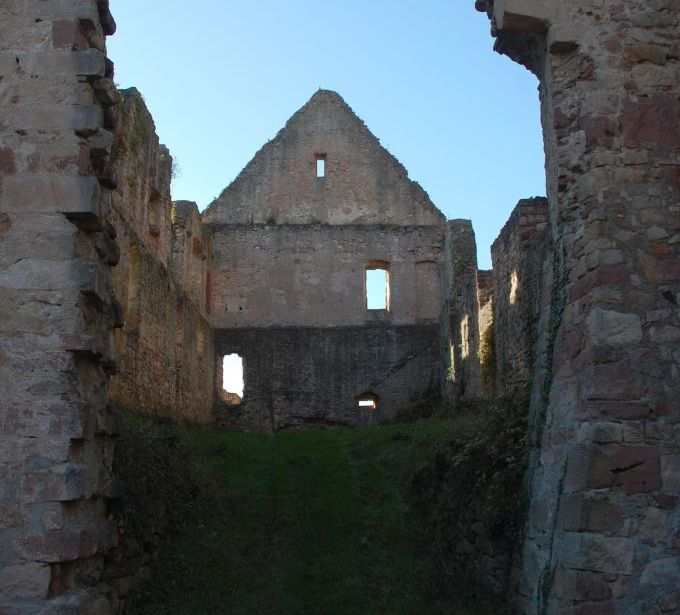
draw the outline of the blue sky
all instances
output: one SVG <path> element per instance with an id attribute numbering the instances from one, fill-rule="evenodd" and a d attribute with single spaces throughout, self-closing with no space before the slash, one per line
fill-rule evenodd
<path id="1" fill-rule="evenodd" d="M 545 194 L 545 177 L 536 80 L 526 69 L 493 52 L 487 17 L 474 11 L 474 0 L 344 0 L 340 2 L 301 0 L 174 0 L 111 0 L 111 9 L 118 23 L 118 32 L 108 40 L 109 54 L 116 64 L 116 81 L 120 87 L 135 86 L 141 91 L 155 119 L 160 140 L 169 147 L 181 170 L 173 183 L 173 198 L 194 200 L 204 209 L 237 175 L 255 153 L 319 87 L 338 91 L 378 138 L 408 169 L 410 177 L 420 183 L 447 218 L 471 218 L 477 235 L 480 268 L 490 268 L 489 248 L 519 198 Z"/>

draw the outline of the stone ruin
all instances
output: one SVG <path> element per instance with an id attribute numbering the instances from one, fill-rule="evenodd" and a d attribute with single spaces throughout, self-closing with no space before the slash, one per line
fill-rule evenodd
<path id="1" fill-rule="evenodd" d="M 319 90 L 202 215 L 193 203 L 171 201 L 172 158 L 156 137 L 152 119 L 137 91 L 116 91 L 104 40 L 116 31 L 107 0 L 6 1 L 0 4 L 0 468 L 0 612 L 7 615 L 121 612 L 128 585 L 106 566 L 106 555 L 117 543 L 116 525 L 107 517 L 107 502 L 121 494 L 111 467 L 120 407 L 142 407 L 156 415 L 250 429 L 274 430 L 311 425 L 368 423 L 393 416 L 401 407 L 440 391 L 454 399 L 530 390 L 529 512 L 512 591 L 517 610 L 524 613 L 629 614 L 680 612 L 680 5 L 679 0 L 477 0 L 477 8 L 490 16 L 496 50 L 528 68 L 539 79 L 546 158 L 547 198 L 521 200 L 492 248 L 493 271 L 477 271 L 474 234 L 469 220 L 447 221 L 337 94 Z M 242 397 L 222 389 L 222 357 L 233 352 L 244 358 L 245 390 Z M 390 299 L 379 309 L 367 305 L 365 283 L 368 271 L 384 272 Z"/>

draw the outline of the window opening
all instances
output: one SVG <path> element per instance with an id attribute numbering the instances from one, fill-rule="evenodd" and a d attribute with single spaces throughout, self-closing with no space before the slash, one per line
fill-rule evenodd
<path id="1" fill-rule="evenodd" d="M 367 310 L 389 310 L 389 273 L 386 266 L 375 265 L 366 267 L 365 280 L 365 302 Z"/>
<path id="2" fill-rule="evenodd" d="M 326 174 L 326 154 L 317 154 L 316 157 L 316 174 L 317 178 L 324 178 Z"/>
<path id="3" fill-rule="evenodd" d="M 367 426 L 378 424 L 378 396 L 371 392 L 366 392 L 356 397 L 356 405 L 358 413 L 358 420 L 360 425 Z"/>
<path id="4" fill-rule="evenodd" d="M 359 399 L 358 406 L 361 408 L 366 408 L 371 410 L 375 410 L 376 408 L 376 403 L 374 399 Z"/>
<path id="5" fill-rule="evenodd" d="M 235 353 L 223 356 L 222 364 L 223 370 L 222 389 L 223 397 L 226 402 L 235 405 L 239 405 L 242 401 L 244 390 L 244 379 L 243 360 L 241 356 Z"/>

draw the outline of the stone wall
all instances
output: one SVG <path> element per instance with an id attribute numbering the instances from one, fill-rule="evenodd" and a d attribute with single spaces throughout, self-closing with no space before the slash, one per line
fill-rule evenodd
<path id="1" fill-rule="evenodd" d="M 441 312 L 444 278 L 444 219 L 419 185 L 409 179 L 405 168 L 385 150 L 337 93 L 320 90 L 294 115 L 276 137 L 266 145 L 201 217 L 209 269 L 206 308 L 216 332 L 216 404 L 223 424 L 252 429 L 276 429 L 315 424 L 356 424 L 363 421 L 356 397 L 366 392 L 379 400 L 370 421 L 392 416 L 399 408 L 436 391 L 440 382 L 436 328 Z M 221 357 L 235 352 L 242 355 L 245 365 L 245 386 L 242 404 L 222 390 Z M 368 306 L 366 271 L 381 267 L 388 273 L 388 302 L 385 310 Z M 318 176 L 316 166 L 322 159 L 325 171 Z"/>
<path id="2" fill-rule="evenodd" d="M 204 212 L 203 221 L 210 224 L 265 224 L 396 225 L 409 224 L 415 226 L 443 225 L 443 217 L 420 186 L 409 178 L 406 169 L 380 143 L 337 92 L 318 90 L 306 104 L 292 116 L 283 129 L 259 151 L 238 176 Z M 325 173 L 323 179 L 316 176 L 316 161 L 321 158 L 325 161 Z"/>
<path id="3" fill-rule="evenodd" d="M 206 295 L 208 264 L 207 259 L 208 245 L 202 234 L 201 217 L 196 203 L 188 201 L 177 201 L 173 203 L 170 217 L 172 225 L 171 256 L 171 264 L 170 268 L 175 286 L 184 290 L 192 302 L 202 314 L 206 316 Z"/>
<path id="4" fill-rule="evenodd" d="M 220 395 L 216 396 L 219 421 L 224 425 L 259 430 L 277 430 L 296 427 L 342 424 L 349 425 L 372 423 L 391 417 L 401 408 L 437 392 L 440 386 L 440 368 L 437 348 L 438 334 L 437 325 L 389 326 L 379 323 L 362 327 L 284 328 L 221 330 L 216 332 L 215 348 L 218 356 L 237 352 L 243 357 L 245 389 L 242 403 L 236 406 L 224 403 Z M 358 404 L 358 396 L 370 392 L 376 399 L 376 412 L 370 417 L 363 416 Z M 216 374 L 217 392 L 222 388 L 219 367 Z"/>
<path id="5" fill-rule="evenodd" d="M 248 226 L 204 225 L 210 243 L 211 283 L 210 303 L 211 321 L 216 328 L 239 328 L 273 326 L 360 326 L 377 320 L 397 325 L 436 322 L 440 312 L 443 271 L 443 236 L 440 227 L 344 225 L 254 225 Z M 374 262 L 384 263 L 389 270 L 389 311 L 367 310 L 365 303 L 365 267 Z"/>
<path id="6" fill-rule="evenodd" d="M 111 494 L 112 421 L 105 406 L 107 373 L 116 368 L 111 341 L 117 313 L 112 301 L 110 268 L 119 260 L 112 229 L 106 222 L 110 209 L 110 184 L 105 172 L 111 143 L 113 122 L 110 107 L 115 101 L 111 65 L 106 60 L 105 37 L 116 29 L 105 0 L 70 2 L 29 1 L 0 3 L 0 198 L 0 583 L 0 611 L 5 614 L 107 612 L 107 603 L 98 584 L 103 553 L 116 542 L 116 527 L 105 516 L 105 497 Z"/>
<path id="7" fill-rule="evenodd" d="M 538 329 L 546 347 L 546 377 L 543 384 L 535 377 L 531 411 L 536 437 L 530 479 L 531 497 L 524 552 L 517 590 L 521 609 L 528 613 L 642 613 L 675 612 L 680 608 L 680 559 L 679 555 L 680 497 L 679 367 L 680 232 L 680 109 L 677 77 L 680 66 L 680 12 L 676 0 L 558 1 L 478 0 L 477 5 L 492 17 L 497 50 L 530 68 L 540 80 L 549 205 L 555 252 L 550 306 Z"/>
<path id="8" fill-rule="evenodd" d="M 470 220 L 453 220 L 447 222 L 445 246 L 446 254 L 446 294 L 441 321 L 442 335 L 442 362 L 447 375 L 444 385 L 446 394 L 456 397 L 465 397 L 472 398 L 482 396 L 482 387 L 479 357 L 479 307 L 477 285 L 477 256 L 475 236 Z"/>
<path id="9" fill-rule="evenodd" d="M 520 201 L 491 248 L 492 258 L 494 352 L 496 361 L 495 394 L 510 394 L 519 387 L 531 381 L 535 365 L 534 348 L 537 336 L 538 319 L 542 309 L 543 290 L 547 287 L 543 274 L 545 262 L 553 263 L 549 253 L 548 205 L 546 198 L 534 198 Z"/>
<path id="10" fill-rule="evenodd" d="M 133 89 L 122 92 L 120 104 L 116 108 L 117 127 L 113 147 L 111 174 L 118 181 L 112 196 L 111 222 L 121 253 L 120 262 L 113 272 L 115 296 L 120 303 L 123 326 L 116 330 L 116 344 L 120 366 L 119 372 L 109 380 L 110 399 L 124 407 L 144 407 L 154 414 L 205 421 L 212 416 L 213 365 L 212 330 L 200 308 L 204 294 L 205 272 L 197 206 L 182 203 L 173 206 L 170 194 L 172 160 L 167 149 L 158 142 L 153 121 L 139 92 Z"/>

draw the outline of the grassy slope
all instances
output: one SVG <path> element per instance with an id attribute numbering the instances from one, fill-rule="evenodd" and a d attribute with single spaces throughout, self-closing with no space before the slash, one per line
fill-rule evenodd
<path id="1" fill-rule="evenodd" d="M 474 420 L 463 417 L 449 420 L 433 420 L 407 425 L 390 425 L 372 429 L 313 431 L 267 435 L 191 430 L 185 434 L 198 459 L 206 463 L 215 479 L 215 493 L 200 499 L 198 515 L 185 526 L 177 542 L 166 550 L 156 577 L 143 600 L 145 614 L 290 614 L 455 613 L 463 615 L 467 612 L 436 597 L 437 564 L 423 546 L 426 540 L 422 521 L 407 503 L 412 476 L 435 454 L 474 429 Z"/>

